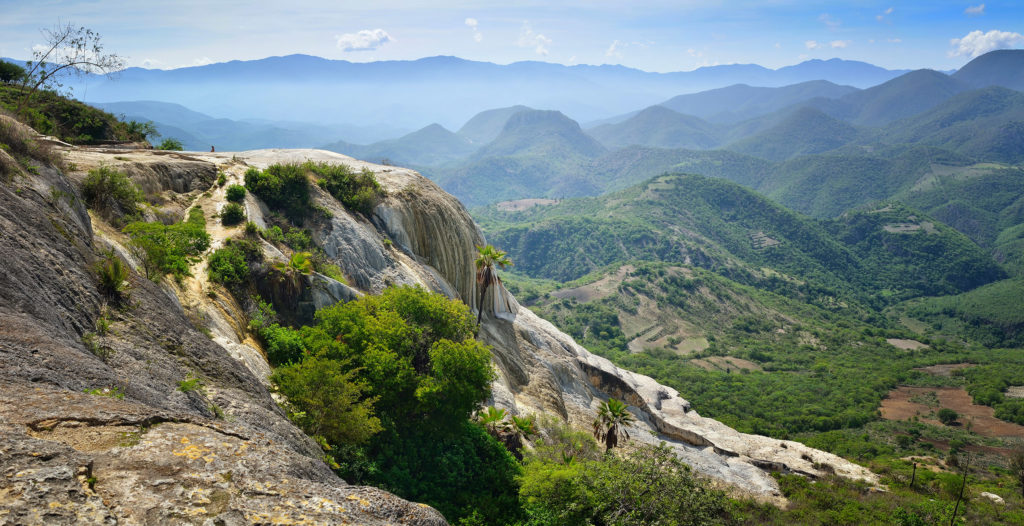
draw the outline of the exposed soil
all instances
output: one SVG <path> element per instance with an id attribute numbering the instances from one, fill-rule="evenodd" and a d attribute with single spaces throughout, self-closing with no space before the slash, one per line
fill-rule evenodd
<path id="1" fill-rule="evenodd" d="M 614 274 L 610 274 L 596 281 L 583 286 L 555 291 L 550 295 L 560 299 L 570 298 L 582 302 L 588 302 L 598 300 L 608 296 L 616 292 L 619 286 L 627 275 L 636 269 L 630 265 L 624 265 L 617 270 Z"/>
<path id="2" fill-rule="evenodd" d="M 897 348 L 905 350 L 913 350 L 925 348 L 929 348 L 929 345 L 923 343 L 915 340 L 890 338 L 886 339 L 887 343 Z"/>
<path id="3" fill-rule="evenodd" d="M 882 401 L 880 410 L 883 418 L 889 420 L 908 420 L 917 415 L 922 421 L 936 425 L 942 425 L 934 415 L 936 409 L 920 403 L 912 402 L 910 398 L 925 395 L 930 392 L 935 392 L 939 402 L 939 408 L 950 408 L 960 415 L 958 425 L 965 425 L 970 422 L 972 431 L 980 435 L 991 437 L 1009 437 L 1024 438 L 1024 426 L 1003 421 L 994 417 L 994 411 L 991 407 L 973 404 L 969 395 L 964 389 L 948 387 L 941 388 L 901 386 L 889 392 L 887 398 Z"/>
<path id="4" fill-rule="evenodd" d="M 543 206 L 556 204 L 560 201 L 551 199 L 521 199 L 519 200 L 506 201 L 497 203 L 496 206 L 499 210 L 506 211 L 521 211 L 526 210 L 535 206 Z"/>
<path id="5" fill-rule="evenodd" d="M 691 363 L 706 370 L 711 371 L 752 370 L 761 371 L 762 369 L 758 364 L 741 358 L 731 357 L 714 356 L 707 358 L 691 360 Z"/>
<path id="6" fill-rule="evenodd" d="M 953 371 L 969 368 L 975 366 L 975 364 L 969 363 L 958 363 L 954 364 L 940 364 L 926 367 L 916 368 L 915 370 L 926 372 L 933 375 L 946 377 L 950 377 Z"/>

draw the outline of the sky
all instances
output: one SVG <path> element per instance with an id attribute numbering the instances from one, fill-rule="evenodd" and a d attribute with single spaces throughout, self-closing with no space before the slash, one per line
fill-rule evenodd
<path id="1" fill-rule="evenodd" d="M 618 64 L 648 71 L 687 71 L 710 65 L 750 63 L 776 68 L 812 59 L 838 58 L 864 61 L 891 69 L 956 69 L 981 53 L 994 49 L 1024 47 L 1024 1 L 896 1 L 850 0 L 843 2 L 771 0 L 764 1 L 684 0 L 558 1 L 422 0 L 275 0 L 271 1 L 203 0 L 0 0 L 0 56 L 28 59 L 34 46 L 45 43 L 40 30 L 62 22 L 87 27 L 101 34 L 104 50 L 124 57 L 128 66 L 164 69 L 299 53 L 349 61 L 408 60 L 441 54 L 502 64 L 532 59 L 563 64 Z"/>

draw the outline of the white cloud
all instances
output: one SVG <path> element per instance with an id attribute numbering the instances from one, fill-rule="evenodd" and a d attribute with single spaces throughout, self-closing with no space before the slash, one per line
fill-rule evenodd
<path id="1" fill-rule="evenodd" d="M 979 30 L 975 30 L 960 38 L 951 39 L 950 44 L 956 48 L 948 53 L 950 57 L 957 56 L 966 56 L 973 58 L 993 50 L 1016 47 L 1024 42 L 1024 35 L 1019 33 L 994 30 L 984 33 Z"/>
<path id="2" fill-rule="evenodd" d="M 805 47 L 810 50 L 811 49 L 815 49 L 819 47 L 819 43 L 817 41 L 813 40 L 809 40 L 805 41 Z"/>
<path id="3" fill-rule="evenodd" d="M 520 34 L 517 44 L 520 47 L 529 48 L 533 48 L 538 55 L 544 56 L 548 55 L 549 51 L 548 47 L 553 41 L 542 34 L 535 33 L 528 22 L 524 22 Z"/>
<path id="4" fill-rule="evenodd" d="M 833 48 L 845 48 L 853 41 L 847 40 L 835 40 L 830 42 L 830 46 Z"/>
<path id="5" fill-rule="evenodd" d="M 349 33 L 335 36 L 338 48 L 345 52 L 360 51 L 369 51 L 374 50 L 389 42 L 395 41 L 385 30 L 379 28 L 371 30 L 362 30 L 356 33 Z"/>
<path id="6" fill-rule="evenodd" d="M 884 11 L 880 15 L 876 15 L 876 19 L 881 22 L 886 20 L 886 17 L 894 12 L 894 8 L 890 7 Z"/>
<path id="7" fill-rule="evenodd" d="M 481 42 L 483 38 L 482 33 L 478 29 L 478 20 L 474 18 L 465 18 L 465 25 L 471 28 L 473 35 L 473 39 L 477 42 Z"/>
<path id="8" fill-rule="evenodd" d="M 841 24 L 841 20 L 837 19 L 826 13 L 824 13 L 818 17 L 818 20 L 827 26 L 829 29 L 834 30 L 838 28 Z"/>
<path id="9" fill-rule="evenodd" d="M 978 16 L 984 14 L 985 4 L 983 3 L 976 6 L 970 6 L 965 9 L 964 13 L 971 16 Z"/>
<path id="10" fill-rule="evenodd" d="M 893 43 L 901 43 L 902 41 L 902 39 L 898 38 L 891 38 L 886 40 L 888 41 L 886 42 Z"/>
<path id="11" fill-rule="evenodd" d="M 622 43 L 618 40 L 614 40 L 608 49 L 605 53 L 605 57 L 611 57 L 622 58 L 623 55 L 620 47 Z"/>
<path id="12" fill-rule="evenodd" d="M 204 57 L 197 58 L 193 60 L 193 66 L 202 66 L 211 64 L 214 62 L 208 57 L 204 56 Z"/>
<path id="13" fill-rule="evenodd" d="M 156 59 L 146 58 L 141 61 L 141 67 L 148 69 L 162 69 L 164 62 Z"/>

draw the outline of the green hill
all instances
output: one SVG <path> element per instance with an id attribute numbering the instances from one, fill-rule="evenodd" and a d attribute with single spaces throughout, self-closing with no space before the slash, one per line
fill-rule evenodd
<path id="1" fill-rule="evenodd" d="M 579 124 L 557 111 L 533 110 L 522 110 L 510 116 L 498 136 L 491 142 L 483 146 L 472 155 L 475 160 L 491 157 L 522 156 L 548 156 L 554 159 L 567 157 L 580 158 L 594 158 L 606 152 L 606 148 L 582 131 Z"/>
<path id="2" fill-rule="evenodd" d="M 1024 93 L 1000 87 L 991 87 L 958 94 L 937 108 L 911 118 L 894 122 L 870 141 L 883 144 L 910 143 L 949 149 L 982 160 L 1012 163 L 1024 162 Z"/>
<path id="3" fill-rule="evenodd" d="M 857 125 L 866 126 L 882 126 L 897 120 L 913 116 L 936 107 L 958 93 L 969 89 L 966 85 L 943 73 L 926 69 L 911 72 L 874 87 L 844 96 L 839 101 L 841 114 L 835 116 Z"/>
<path id="4" fill-rule="evenodd" d="M 589 129 L 588 133 L 608 147 L 620 147 L 634 145 L 665 148 L 707 149 L 717 146 L 721 141 L 717 127 L 697 117 L 682 114 L 662 106 L 650 106 L 622 123 L 606 124 Z"/>
<path id="5" fill-rule="evenodd" d="M 757 87 L 741 84 L 690 94 L 676 96 L 660 105 L 683 114 L 696 116 L 711 122 L 725 124 L 738 122 L 762 115 L 766 115 L 815 98 L 834 99 L 857 92 L 857 88 L 839 85 L 823 80 L 816 80 L 779 87 Z"/>
<path id="6" fill-rule="evenodd" d="M 533 109 L 526 106 L 518 105 L 505 108 L 494 109 L 481 112 L 474 116 L 459 129 L 457 133 L 477 146 L 492 142 L 501 132 L 510 117 L 518 112 Z"/>
<path id="7" fill-rule="evenodd" d="M 368 145 L 356 145 L 340 141 L 325 146 L 322 148 L 372 162 L 387 161 L 391 163 L 417 166 L 441 164 L 466 157 L 476 149 L 468 139 L 454 133 L 435 123 L 416 131 L 395 139 L 382 141 Z"/>
<path id="8" fill-rule="evenodd" d="M 729 144 L 725 149 L 770 160 L 779 161 L 802 155 L 821 153 L 844 146 L 858 137 L 858 130 L 852 126 L 829 116 L 817 109 L 802 107 L 788 112 L 777 124 L 761 131 L 756 134 Z"/>
<path id="9" fill-rule="evenodd" d="M 1000 86 L 1024 92 L 1024 50 L 1014 49 L 992 51 L 975 58 L 951 76 L 957 80 L 976 88 L 992 86 Z"/>

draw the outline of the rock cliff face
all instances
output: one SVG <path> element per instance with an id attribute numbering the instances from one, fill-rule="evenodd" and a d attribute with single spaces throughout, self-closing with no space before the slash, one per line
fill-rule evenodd
<path id="1" fill-rule="evenodd" d="M 74 183 L 55 169 L 40 167 L 38 176 L 26 173 L 0 185 L 0 437 L 0 523 L 126 523 L 133 524 L 282 522 L 444 524 L 432 508 L 404 501 L 380 490 L 345 485 L 320 460 L 321 450 L 290 423 L 269 395 L 267 380 L 269 369 L 257 343 L 248 336 L 241 307 L 205 280 L 204 262 L 191 269 L 196 277 L 156 284 L 133 272 L 128 306 L 104 305 L 92 267 L 99 253 L 109 247 L 129 259 L 121 234 L 85 211 Z M 295 315 L 305 317 L 318 307 L 397 284 L 419 284 L 476 306 L 475 255 L 483 237 L 461 203 L 412 170 L 363 163 L 339 154 L 313 150 L 265 150 L 235 153 L 171 154 L 72 148 L 66 152 L 79 169 L 71 179 L 102 163 L 121 165 L 152 194 L 164 212 L 182 215 L 190 205 L 203 208 L 215 249 L 232 233 L 211 219 L 223 203 L 224 189 L 209 185 L 218 170 L 239 183 L 247 166 L 263 167 L 277 162 L 325 161 L 372 169 L 389 194 L 368 217 L 351 213 L 317 188 L 313 202 L 331 212 L 309 224 L 314 240 L 344 272 L 350 287 L 319 274 L 280 287 L 294 287 Z M 547 411 L 588 429 L 599 403 L 611 395 L 627 402 L 639 421 L 629 435 L 645 441 L 665 440 L 697 470 L 748 493 L 770 498 L 779 492 L 768 470 L 794 471 L 814 476 L 829 471 L 874 482 L 874 474 L 835 456 L 794 443 L 741 434 L 716 421 L 700 417 L 675 391 L 593 355 L 499 288 L 486 297 L 481 338 L 491 346 L 498 375 L 493 401 L 517 414 Z M 249 219 L 263 224 L 263 206 L 250 195 L 245 203 Z M 111 323 L 107 334 L 97 334 L 97 320 L 102 316 Z M 269 258 L 284 257 L 268 245 L 264 249 Z"/>
<path id="2" fill-rule="evenodd" d="M 120 305 L 108 304 L 98 292 L 93 263 L 106 247 L 120 248 L 118 233 L 87 214 L 75 185 L 57 170 L 42 166 L 0 182 L 0 519 L 0 524 L 218 524 L 281 523 L 445 524 L 434 509 L 405 501 L 378 489 L 345 485 L 322 461 L 320 448 L 293 425 L 272 399 L 266 385 L 267 363 L 240 337 L 232 306 L 221 307 L 214 298 L 196 306 L 187 281 L 179 286 L 170 281 L 156 284 L 133 272 L 128 300 Z M 209 161 L 167 158 L 160 169 L 130 171 L 170 203 L 210 186 L 198 182 L 217 172 Z M 70 159 L 83 170 L 101 162 L 119 163 L 99 150 L 72 150 Z M 153 152 L 117 152 L 132 165 Z M 97 322 L 101 317 L 110 325 L 105 331 Z"/>

